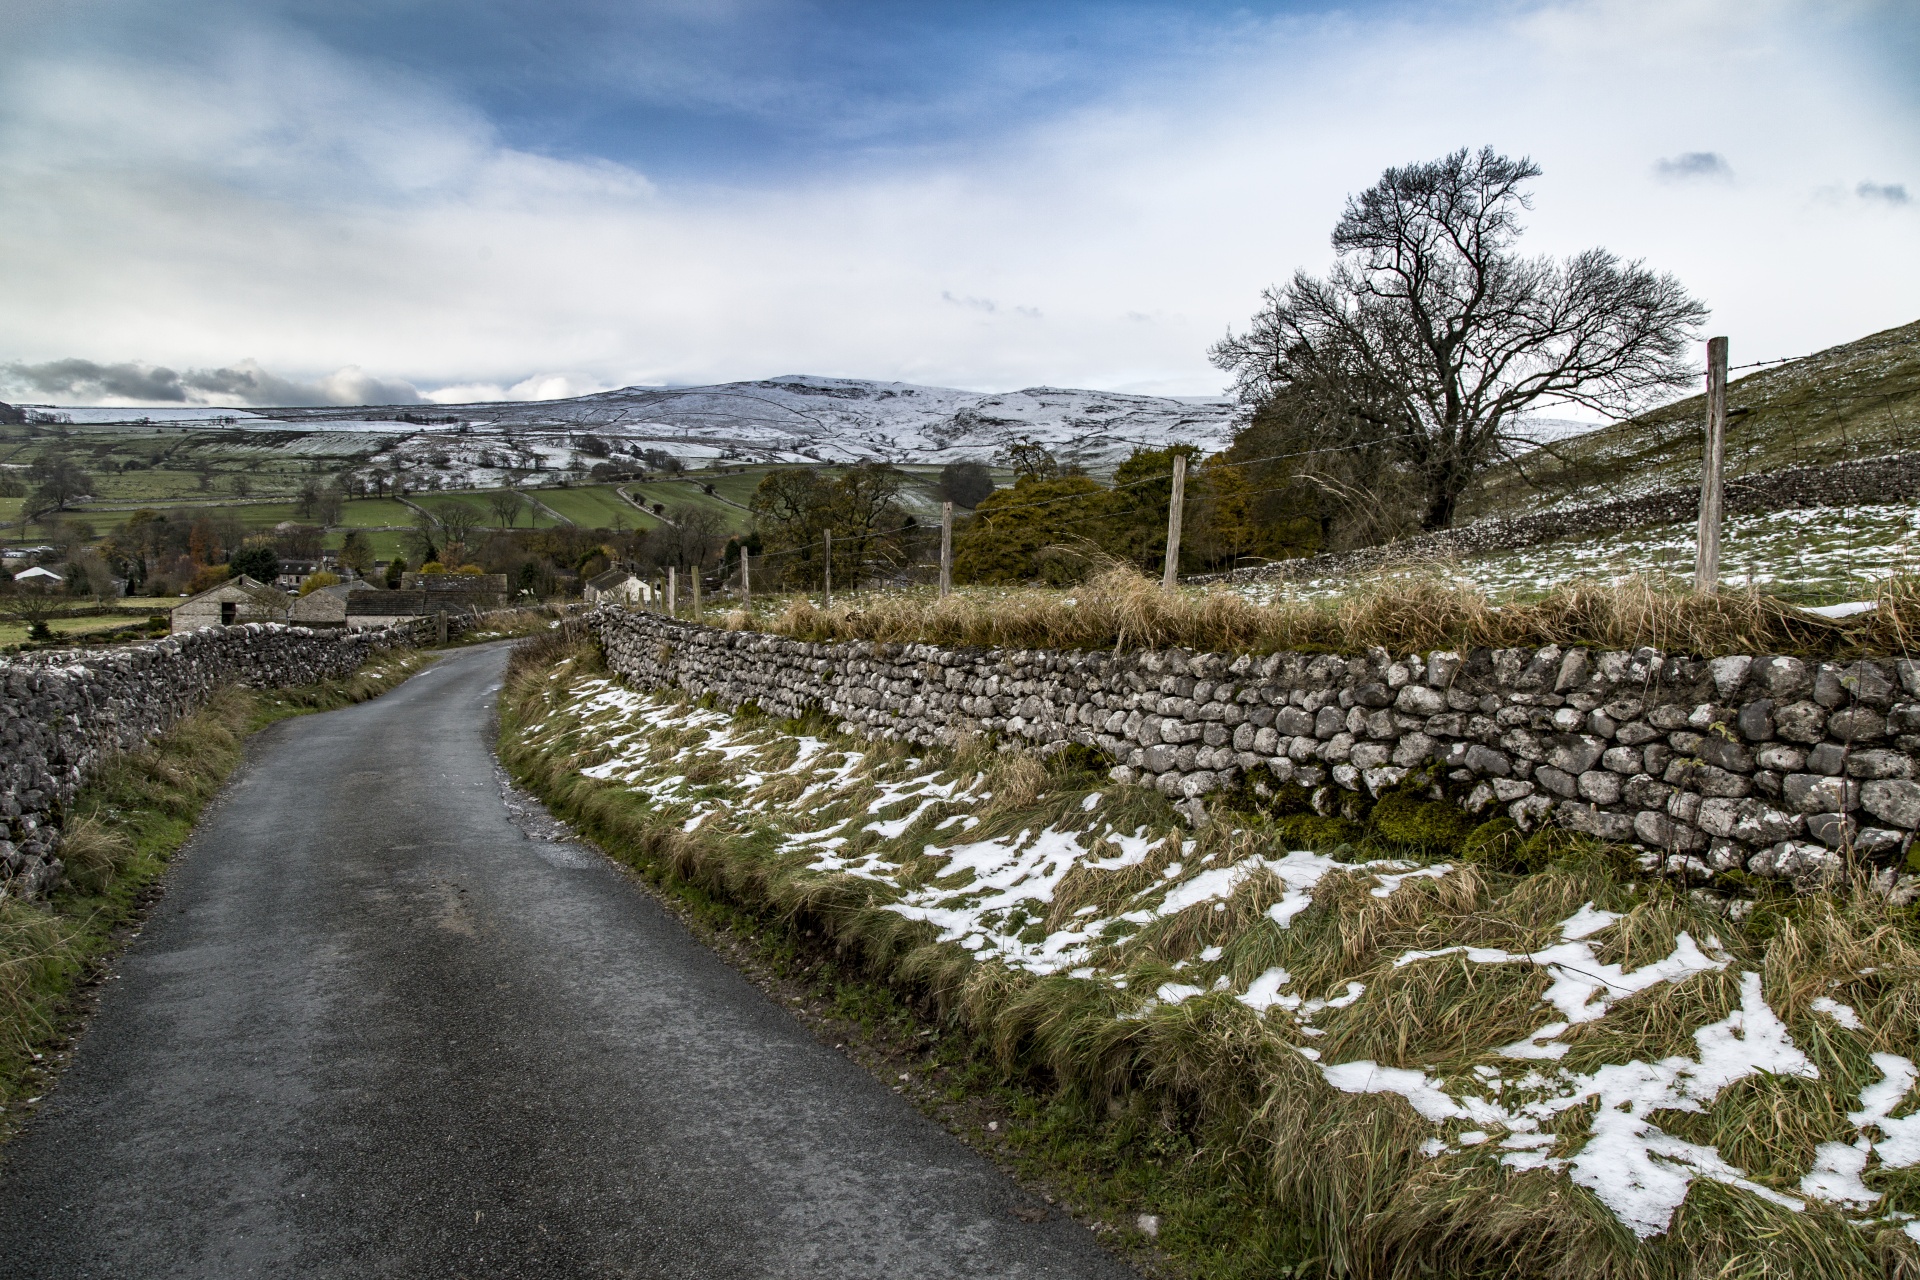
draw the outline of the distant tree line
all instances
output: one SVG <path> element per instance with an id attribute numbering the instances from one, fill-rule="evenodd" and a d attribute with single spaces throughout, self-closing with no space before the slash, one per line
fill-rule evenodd
<path id="1" fill-rule="evenodd" d="M 1165 553 L 1174 461 L 1179 454 L 1199 463 L 1188 479 L 1182 561 L 1186 573 L 1231 566 L 1250 553 L 1257 541 L 1242 471 L 1221 459 L 1202 459 L 1192 445 L 1136 450 L 1104 485 L 1032 441 L 1011 444 L 1002 460 L 1014 483 L 996 489 L 989 467 L 976 461 L 946 467 L 936 492 L 957 504 L 953 570 L 958 583 L 1075 582 L 1107 563 L 1123 562 L 1158 571 Z M 887 464 L 867 463 L 832 474 L 808 466 L 768 472 L 750 503 L 761 562 L 756 579 L 767 585 L 819 591 L 825 584 L 830 539 L 833 585 L 840 590 L 873 583 L 922 580 L 937 557 L 938 525 L 912 515 L 901 498 L 911 479 Z"/>

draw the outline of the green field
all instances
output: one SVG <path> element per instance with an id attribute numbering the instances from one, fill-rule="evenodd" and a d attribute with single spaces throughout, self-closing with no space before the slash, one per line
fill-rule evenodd
<path id="1" fill-rule="evenodd" d="M 51 454 L 64 455 L 92 477 L 94 498 L 106 505 L 208 503 L 250 496 L 292 495 L 307 483 L 338 473 L 369 457 L 381 438 L 294 430 L 241 430 L 199 425 L 193 427 L 79 424 L 58 426 L 0 427 L 0 461 L 24 465 Z"/>
<path id="2" fill-rule="evenodd" d="M 766 465 L 754 465 L 717 472 L 691 469 L 678 478 L 653 480 L 628 486 L 629 492 L 644 492 L 648 501 L 662 501 L 670 507 L 677 504 L 716 505 L 731 512 L 734 517 L 744 521 L 745 513 L 727 506 L 729 502 L 747 508 L 761 482 L 770 471 L 780 469 Z M 938 513 L 938 500 L 936 494 L 939 472 L 938 467 L 902 467 L 909 480 L 901 495 L 906 506 L 917 514 Z M 845 468 L 827 466 L 816 468 L 829 476 L 836 475 Z M 706 496 L 702 488 L 709 483 L 715 487 L 714 498 Z M 996 477 L 1002 484 L 1011 483 L 1011 476 Z M 726 500 L 715 503 L 713 498 Z"/>
<path id="3" fill-rule="evenodd" d="M 350 471 L 361 471 L 394 442 L 397 433 L 360 431 L 294 423 L 238 425 L 109 423 L 0 425 L 0 461 L 24 468 L 42 458 L 64 458 L 91 477 L 90 497 L 53 517 L 90 527 L 96 537 L 106 537 L 138 510 L 236 520 L 250 533 L 267 533 L 284 522 L 315 523 L 295 514 L 293 498 L 304 487 L 329 484 Z M 511 527 L 521 531 L 565 526 L 585 530 L 622 528 L 639 531 L 659 527 L 660 521 L 636 503 L 712 513 L 728 532 L 745 532 L 752 524 L 747 508 L 773 464 L 725 464 L 618 485 L 599 483 L 519 488 L 526 501 Z M 498 489 L 415 491 L 407 497 L 364 497 L 345 500 L 338 521 L 326 530 L 325 544 L 337 550 L 350 530 L 365 533 L 377 560 L 404 552 L 403 540 L 422 509 L 435 513 L 456 502 L 475 509 L 487 534 L 499 527 L 487 501 Z M 921 520 L 937 515 L 936 468 L 912 468 L 901 499 Z M 52 532 L 35 525 L 21 526 L 26 499 L 0 498 L 0 536 L 9 542 L 45 542 Z M 815 468 L 830 477 L 844 467 L 829 465 Z M 433 473 L 421 468 L 410 472 L 415 481 Z"/>
<path id="4" fill-rule="evenodd" d="M 374 557 L 379 560 L 389 560 L 403 553 L 402 533 L 397 531 L 381 530 L 369 530 L 367 535 Z M 328 538 L 327 545 L 338 549 L 344 538 L 344 534 L 337 532 Z"/>
<path id="5" fill-rule="evenodd" d="M 597 486 L 576 488 L 545 488 L 521 491 L 530 498 L 557 513 L 567 521 L 581 528 L 613 528 L 617 518 L 629 529 L 642 525 L 642 515 L 612 493 L 611 488 Z M 546 527 L 555 522 L 545 511 L 535 511 L 538 518 L 536 527 Z"/>
<path id="6" fill-rule="evenodd" d="M 669 517 L 678 509 L 714 511 L 730 530 L 744 530 L 750 525 L 750 518 L 746 512 L 716 497 L 706 495 L 701 486 L 704 481 L 658 479 L 626 485 L 627 493 L 648 504 L 661 503 Z M 761 473 L 750 476 L 751 485 L 745 486 L 745 491 L 750 498 L 753 486 L 758 484 Z M 749 477 L 724 477 L 737 482 Z M 739 502 L 744 505 L 747 498 L 739 498 Z M 715 478 L 716 488 L 720 478 Z M 735 484 L 736 491 L 742 486 Z"/>
<path id="7" fill-rule="evenodd" d="M 56 618 L 49 621 L 49 628 L 59 639 L 103 632 L 126 626 L 139 620 L 137 617 L 108 615 L 82 618 Z M 27 629 L 25 624 L 10 620 L 0 620 L 0 646 L 14 646 L 26 641 Z M 178 600 L 167 600 L 156 605 L 154 612 L 164 612 L 176 604 Z"/>
<path id="8" fill-rule="evenodd" d="M 346 528 L 375 529 L 385 527 L 398 527 L 410 525 L 415 517 L 415 512 L 400 500 L 388 498 L 349 499 L 343 506 L 342 526 Z"/>

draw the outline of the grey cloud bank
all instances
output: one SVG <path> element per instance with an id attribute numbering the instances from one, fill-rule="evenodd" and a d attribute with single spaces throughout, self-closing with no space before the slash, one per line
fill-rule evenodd
<path id="1" fill-rule="evenodd" d="M 57 403 L 89 403 L 112 401 L 158 404 L 214 404 L 292 406 L 330 406 L 425 403 L 411 382 L 376 378 L 355 367 L 343 368 L 313 383 L 277 376 L 250 360 L 231 367 L 179 370 L 133 361 L 107 364 L 80 358 L 67 358 L 37 364 L 15 363 L 0 365 L 0 385 L 17 398 L 45 399 Z"/>

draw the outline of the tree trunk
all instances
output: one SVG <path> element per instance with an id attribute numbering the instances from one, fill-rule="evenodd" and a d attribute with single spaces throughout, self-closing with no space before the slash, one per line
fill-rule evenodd
<path id="1" fill-rule="evenodd" d="M 1465 486 L 1463 479 L 1452 466 L 1444 466 L 1428 476 L 1426 510 L 1422 517 L 1421 528 L 1424 532 L 1450 527 L 1455 517 L 1459 497 Z"/>

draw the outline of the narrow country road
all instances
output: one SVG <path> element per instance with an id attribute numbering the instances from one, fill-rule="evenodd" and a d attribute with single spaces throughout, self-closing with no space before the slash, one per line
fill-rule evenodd
<path id="1" fill-rule="evenodd" d="M 205 816 L 56 1090 L 0 1159 L 0 1273 L 10 1277 L 523 1277 L 1122 1277 L 1132 1275 L 1071 1220 L 1020 1221 L 1025 1194 L 867 1073 L 824 1045 L 682 929 L 673 917 L 590 850 L 530 834 L 511 810 L 490 748 L 491 710 L 507 654 L 500 648 L 465 650 L 368 705 L 283 722 L 253 739 L 247 764 Z"/>

